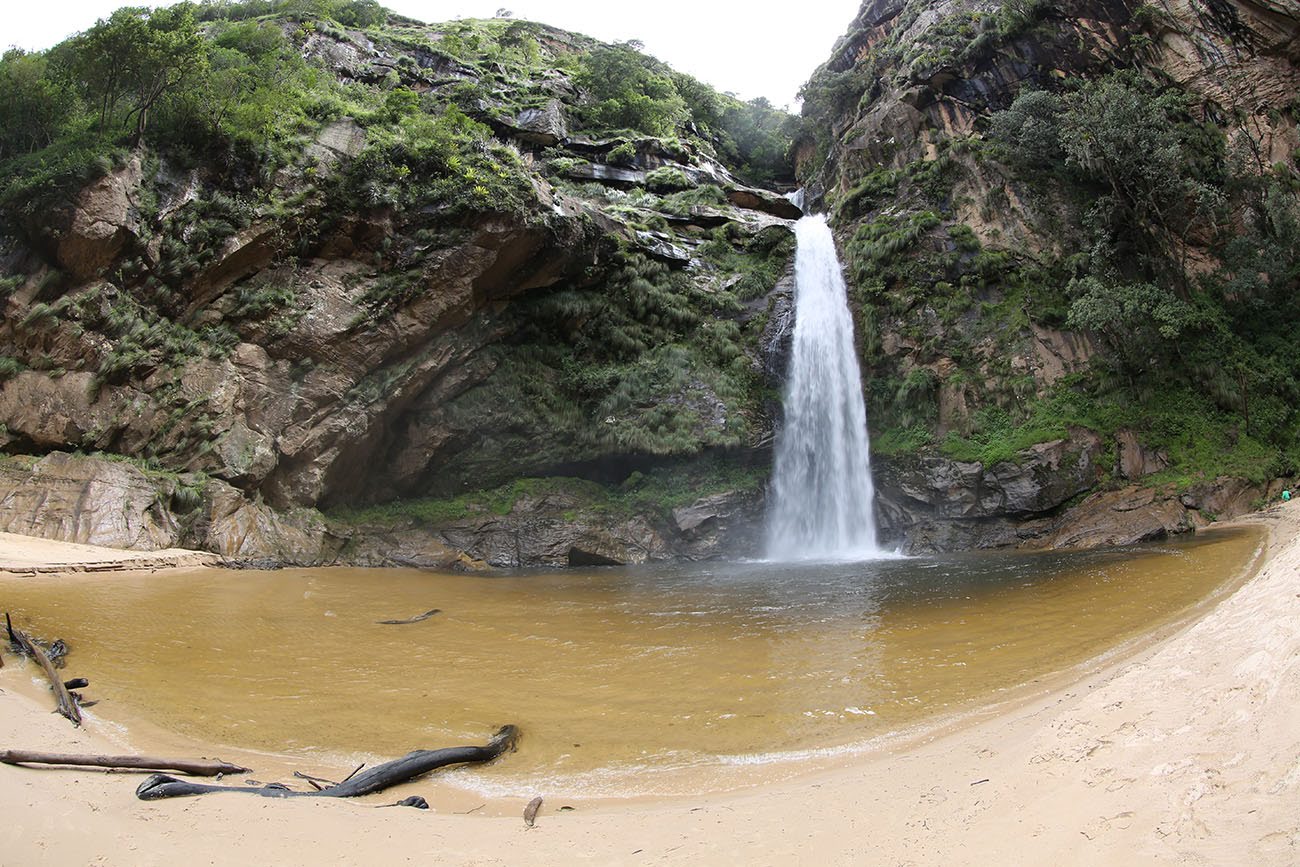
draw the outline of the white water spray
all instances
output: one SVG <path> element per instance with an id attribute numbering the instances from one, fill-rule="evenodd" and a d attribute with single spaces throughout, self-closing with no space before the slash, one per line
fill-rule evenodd
<path id="1" fill-rule="evenodd" d="M 874 494 L 869 467 L 869 447 L 864 400 L 844 282 L 832 236 L 824 216 L 804 216 L 797 224 L 795 324 L 784 402 L 785 422 L 778 434 L 768 522 L 767 557 L 776 560 L 817 559 L 863 559 L 879 555 L 872 506 Z"/>

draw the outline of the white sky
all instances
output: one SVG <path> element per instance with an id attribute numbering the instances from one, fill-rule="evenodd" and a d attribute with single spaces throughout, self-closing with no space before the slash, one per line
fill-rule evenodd
<path id="1" fill-rule="evenodd" d="M 644 3 L 621 0 L 380 0 L 381 4 L 398 13 L 429 23 L 461 17 L 491 17 L 501 7 L 513 11 L 514 17 L 538 21 L 608 41 L 638 39 L 645 43 L 645 51 L 723 91 L 733 92 L 744 99 L 765 96 L 777 106 L 795 106 L 797 90 L 819 64 L 827 58 L 836 39 L 845 32 L 859 8 L 861 0 L 805 0 L 796 6 L 760 0 L 654 0 Z M 31 50 L 46 49 L 124 5 L 167 5 L 149 0 L 48 0 L 39 4 L 21 0 L 0 0 L 0 47 L 16 46 Z"/>

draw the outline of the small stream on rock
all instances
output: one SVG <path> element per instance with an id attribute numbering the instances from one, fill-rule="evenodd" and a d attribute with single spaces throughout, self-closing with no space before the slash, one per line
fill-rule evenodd
<path id="1" fill-rule="evenodd" d="M 305 771 L 389 759 L 415 748 L 479 742 L 503 723 L 518 723 L 526 734 L 519 750 L 493 766 L 453 772 L 439 779 L 481 794 L 566 793 L 570 796 L 685 792 L 743 784 L 755 774 L 791 773 L 812 758 L 875 747 L 876 739 L 932 719 L 1001 700 L 1023 686 L 1100 656 L 1179 617 L 1240 575 L 1262 545 L 1260 533 L 1235 529 L 1150 547 L 1076 553 L 1001 553 L 843 563 L 722 563 L 468 576 L 403 570 L 307 569 L 70 575 L 0 579 L 0 606 L 37 634 L 70 643 L 69 675 L 90 677 L 94 716 L 134 728 L 147 724 L 198 743 L 197 755 L 223 754 L 231 747 L 286 756 Z M 435 608 L 442 611 L 418 623 L 381 625 Z M 12 664 L 2 676 L 22 676 Z"/>

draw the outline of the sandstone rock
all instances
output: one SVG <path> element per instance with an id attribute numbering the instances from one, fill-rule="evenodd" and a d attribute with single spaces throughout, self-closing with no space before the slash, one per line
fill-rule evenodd
<path id="1" fill-rule="evenodd" d="M 345 157 L 355 157 L 364 149 L 366 141 L 366 132 L 351 118 L 345 117 L 325 124 L 320 130 L 313 145 L 308 148 L 308 154 L 317 158 L 317 160 L 332 164 Z"/>
<path id="2" fill-rule="evenodd" d="M 507 135 L 529 143 L 552 146 L 568 138 L 568 132 L 562 105 L 558 99 L 552 99 L 543 108 L 526 108 L 517 113 L 510 122 L 497 120 L 497 125 L 503 127 Z"/>
<path id="3" fill-rule="evenodd" d="M 578 180 L 591 180 L 623 186 L 644 186 L 646 178 L 646 172 L 595 163 L 583 163 L 571 167 L 564 172 L 565 176 Z"/>
<path id="4" fill-rule="evenodd" d="M 638 246 L 653 257 L 673 263 L 685 264 L 691 261 L 692 256 L 690 251 L 685 247 L 674 242 L 674 236 L 663 232 L 647 231 L 637 231 L 634 236 Z"/>
<path id="5" fill-rule="evenodd" d="M 236 488 L 214 480 L 208 484 L 206 509 L 202 519 L 201 547 L 229 558 L 240 559 L 266 559 L 289 565 L 312 565 L 333 563 L 344 540 L 331 534 L 319 516 L 312 512 L 279 513 L 262 504 L 249 501 Z"/>
<path id="6" fill-rule="evenodd" d="M 1195 485 L 1179 497 L 1182 506 L 1197 511 L 1208 520 L 1227 520 L 1254 511 L 1261 502 L 1276 498 L 1270 485 L 1254 484 L 1246 480 L 1225 477 Z"/>
<path id="7" fill-rule="evenodd" d="M 1136 433 L 1128 428 L 1117 432 L 1118 469 L 1121 476 L 1126 479 L 1135 481 L 1145 476 L 1165 469 L 1169 463 L 1168 456 L 1162 451 L 1153 451 L 1142 446 Z"/>
<path id="8" fill-rule="evenodd" d="M 218 476 L 236 484 L 245 481 L 257 481 L 266 477 L 275 467 L 279 459 L 273 438 L 253 431 L 241 419 L 236 419 L 229 429 L 215 441 L 214 450 L 223 463 L 217 471 Z"/>
<path id="9" fill-rule="evenodd" d="M 736 207 L 763 212 L 787 220 L 796 220 L 802 217 L 802 211 L 794 204 L 784 197 L 770 191 L 745 187 L 736 187 L 727 191 L 727 198 Z"/>
<path id="10" fill-rule="evenodd" d="M 1152 489 L 1129 487 L 1114 491 L 1102 491 L 1090 496 L 1073 509 L 1057 529 L 1042 541 L 1042 547 L 1059 548 L 1074 548 L 1125 545 L 1162 539 L 1170 535 L 1193 531 L 1195 523 L 1190 514 L 1177 499 L 1168 492 L 1158 492 Z"/>
<path id="11" fill-rule="evenodd" d="M 518 498 L 507 515 L 479 514 L 454 522 L 440 529 L 440 536 L 452 547 L 496 567 L 638 564 L 670 557 L 670 546 L 661 533 L 640 516 L 620 517 L 582 512 L 583 503 L 572 494 L 558 491 L 539 495 L 525 495 Z"/>
<path id="12" fill-rule="evenodd" d="M 0 530 L 76 543 L 143 550 L 177 547 L 181 533 L 176 521 L 165 506 L 158 485 L 132 464 L 69 455 L 55 452 L 28 464 L 17 458 L 0 462 Z"/>
<path id="13" fill-rule="evenodd" d="M 763 549 L 764 515 L 764 497 L 762 491 L 728 491 L 701 498 L 694 503 L 672 510 L 673 524 L 682 540 L 673 546 L 679 550 L 679 555 L 694 559 L 709 559 L 725 556 L 758 556 Z"/>
<path id="14" fill-rule="evenodd" d="M 1049 329 L 1031 322 L 1030 327 L 1034 338 L 1033 349 L 1038 366 L 1037 377 L 1044 385 L 1053 385 L 1065 375 L 1083 370 L 1096 351 L 1091 338 L 1084 334 Z"/>
<path id="15" fill-rule="evenodd" d="M 434 535 L 433 531 L 418 527 L 411 527 L 399 531 L 386 528 L 360 529 L 352 536 L 341 555 L 349 564 L 374 567 L 396 567 L 464 571 L 482 571 L 486 566 L 444 543 Z"/>
<path id="16" fill-rule="evenodd" d="M 1076 430 L 1069 439 L 1037 444 L 1020 453 L 1016 462 L 1002 462 L 987 468 L 976 462 L 961 462 L 936 456 L 878 461 L 875 475 L 882 532 L 886 539 L 901 540 L 908 551 L 958 550 L 963 547 L 995 547 L 1021 544 L 1047 531 L 1037 520 L 1048 516 L 1072 498 L 1093 488 L 1100 475 L 1101 440 L 1088 431 Z"/>
<path id="17" fill-rule="evenodd" d="M 69 225 L 59 238 L 57 253 L 61 266 L 76 278 L 85 280 L 97 276 L 112 263 L 128 241 L 140 232 L 133 198 L 143 177 L 139 155 L 133 155 L 126 166 L 101 178 L 82 191 L 75 204 Z"/>
<path id="18" fill-rule="evenodd" d="M 93 374 L 84 371 L 68 373 L 56 378 L 39 371 L 23 371 L 0 385 L 0 417 L 11 434 L 18 434 L 39 449 L 100 445 L 97 440 L 110 430 L 118 416 L 124 409 L 122 398 L 124 393 L 114 389 L 101 390 L 96 387 Z"/>
<path id="19" fill-rule="evenodd" d="M 265 221 L 254 224 L 236 233 L 225 241 L 213 262 L 193 278 L 190 289 L 191 302 L 185 315 L 191 317 L 236 282 L 269 266 L 279 251 L 280 227 L 275 223 Z"/>

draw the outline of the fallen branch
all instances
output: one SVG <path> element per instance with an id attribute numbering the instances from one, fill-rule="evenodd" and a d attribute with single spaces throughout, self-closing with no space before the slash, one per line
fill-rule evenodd
<path id="1" fill-rule="evenodd" d="M 49 656 L 23 632 L 12 627 L 9 615 L 6 611 L 6 625 L 10 639 L 18 645 L 26 653 L 38 662 L 49 680 L 56 697 L 57 711 L 68 719 L 76 726 L 80 726 L 82 720 L 79 708 L 55 670 Z"/>
<path id="2" fill-rule="evenodd" d="M 438 768 L 453 764 L 489 762 L 506 752 L 514 750 L 520 732 L 513 724 L 501 728 L 485 746 L 452 747 L 436 750 L 416 750 L 401 758 L 373 767 L 337 785 L 317 791 L 295 791 L 277 783 L 258 787 L 241 786 L 217 786 L 180 780 L 163 774 L 155 774 L 143 781 L 136 791 L 137 797 L 144 801 L 217 792 L 247 792 L 275 798 L 300 797 L 327 797 L 348 798 L 372 794 L 416 778 Z"/>
<path id="3" fill-rule="evenodd" d="M 428 619 L 434 615 L 441 613 L 441 609 L 434 608 L 422 614 L 405 619 L 395 619 L 376 621 L 376 623 L 384 625 L 401 625 L 419 622 Z"/>
<path id="4" fill-rule="evenodd" d="M 114 756 L 67 754 L 19 750 L 1 750 L 0 763 L 58 765 L 158 771 L 167 770 L 197 776 L 217 776 L 222 774 L 247 773 L 250 769 L 217 760 L 205 760 L 171 759 L 142 756 Z"/>
<path id="5" fill-rule="evenodd" d="M 337 782 L 307 774 L 295 770 L 292 775 L 296 778 L 303 779 L 318 790 L 331 786 L 340 785 Z"/>

